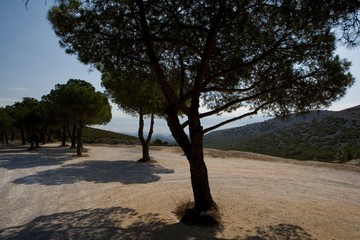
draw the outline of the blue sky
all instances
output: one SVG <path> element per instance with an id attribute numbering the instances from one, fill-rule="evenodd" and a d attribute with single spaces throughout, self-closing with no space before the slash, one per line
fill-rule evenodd
<path id="1" fill-rule="evenodd" d="M 76 56 L 72 56 L 65 54 L 64 50 L 59 47 L 58 40 L 53 31 L 46 17 L 48 10 L 53 1 L 49 0 L 31 0 L 27 11 L 22 0 L 0 0 L 0 107 L 11 105 L 25 97 L 32 97 L 39 99 L 44 95 L 49 93 L 57 83 L 65 83 L 71 78 L 85 80 L 89 82 L 99 91 L 105 91 L 101 86 L 101 75 L 95 70 L 89 72 L 89 66 L 84 65 L 77 60 Z M 360 48 L 351 50 L 341 47 L 338 51 L 339 55 L 352 61 L 352 67 L 351 71 L 357 80 L 355 84 L 348 92 L 346 96 L 339 101 L 333 103 L 329 110 L 340 110 L 360 104 Z M 112 110 L 113 118 L 111 122 L 102 128 L 124 133 L 137 132 L 137 119 L 124 114 L 114 105 Z M 244 125 L 252 122 L 264 120 L 261 115 L 242 120 L 226 126 L 224 128 Z M 163 120 L 156 120 L 155 133 L 168 133 L 167 126 Z M 204 123 L 205 126 L 230 116 L 224 114 L 223 116 L 210 119 Z"/>

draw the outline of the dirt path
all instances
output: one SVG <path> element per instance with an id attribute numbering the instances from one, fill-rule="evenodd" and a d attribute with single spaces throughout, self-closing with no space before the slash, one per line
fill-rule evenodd
<path id="1" fill-rule="evenodd" d="M 152 149 L 151 154 L 158 163 L 154 164 L 142 164 L 135 161 L 140 158 L 141 150 L 139 146 L 86 146 L 89 150 L 86 157 L 73 157 L 73 150 L 48 145 L 36 151 L 28 151 L 24 148 L 0 148 L 0 239 L 184 239 L 244 239 L 248 240 L 263 239 L 360 239 L 360 168 L 355 166 L 332 165 L 312 162 L 300 162 L 247 153 L 212 150 L 206 150 L 206 156 L 212 193 L 220 208 L 222 215 L 222 226 L 215 228 L 190 227 L 179 223 L 173 212 L 177 204 L 192 195 L 187 162 L 179 149 L 170 147 L 166 148 L 157 147 Z"/>

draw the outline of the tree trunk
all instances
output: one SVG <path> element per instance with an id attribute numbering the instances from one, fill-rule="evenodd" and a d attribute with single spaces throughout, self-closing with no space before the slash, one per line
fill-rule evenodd
<path id="1" fill-rule="evenodd" d="M 145 140 L 144 133 L 144 117 L 143 110 L 144 109 L 140 108 L 139 115 L 139 124 L 138 135 L 140 142 L 142 146 L 142 159 L 138 160 L 142 162 L 146 162 L 150 161 L 151 158 L 150 157 L 149 148 L 153 132 L 154 120 L 154 114 L 151 114 L 150 125 L 149 132 L 147 137 Z"/>
<path id="2" fill-rule="evenodd" d="M 65 146 L 66 144 L 66 133 L 67 127 L 65 123 L 63 124 L 62 133 L 62 137 L 61 142 L 62 140 L 61 146 Z"/>
<path id="3" fill-rule="evenodd" d="M 82 146 L 83 148 L 82 143 L 82 131 L 83 127 L 80 123 L 79 126 L 77 130 L 76 142 L 77 146 L 77 156 L 81 156 L 82 154 L 82 149 L 83 151 Z"/>
<path id="4" fill-rule="evenodd" d="M 44 146 L 45 143 L 46 145 L 46 137 L 48 129 L 47 127 L 43 127 L 42 129 L 41 127 L 40 136 L 40 140 Z"/>
<path id="5" fill-rule="evenodd" d="M 187 224 L 194 225 L 214 226 L 218 224 L 217 220 L 207 215 L 206 211 L 213 210 L 217 210 L 217 206 L 212 197 L 209 184 L 207 169 L 204 159 L 203 148 L 203 139 L 202 128 L 195 114 L 193 119 L 189 119 L 190 141 L 183 129 L 179 121 L 178 116 L 175 110 L 168 108 L 167 113 L 166 111 L 168 125 L 175 139 L 184 152 L 190 165 L 191 181 L 195 205 L 194 209 L 190 209 L 186 212 L 181 221 Z"/>
<path id="6" fill-rule="evenodd" d="M 8 138 L 7 131 L 4 132 L 5 137 L 5 141 L 7 145 L 9 143 Z"/>
<path id="7" fill-rule="evenodd" d="M 76 124 L 73 124 L 72 131 L 72 132 L 71 134 L 69 130 L 69 134 L 71 139 L 71 147 L 69 148 L 74 149 L 76 148 L 76 138 L 77 140 L 76 135 Z"/>
<path id="8" fill-rule="evenodd" d="M 204 160 L 203 145 L 203 138 L 202 127 L 197 113 L 194 113 L 194 115 L 189 116 L 189 129 L 191 144 L 191 155 L 187 156 L 190 166 L 191 180 L 195 202 L 195 209 L 200 212 L 205 212 L 213 208 L 217 204 L 215 204 L 211 195 L 209 183 L 208 178 L 208 174 L 206 165 Z"/>
<path id="9" fill-rule="evenodd" d="M 12 127 L 11 132 L 11 142 L 13 142 L 15 137 L 15 131 L 14 127 Z"/>
<path id="10" fill-rule="evenodd" d="M 197 143 L 192 142 L 192 156 L 189 156 L 188 159 L 190 165 L 191 181 L 194 196 L 195 204 L 195 209 L 200 212 L 205 212 L 209 210 L 214 206 L 214 202 L 211 194 L 209 185 L 207 168 L 205 163 L 203 153 L 203 148 L 199 146 L 202 145 L 202 138 L 199 138 Z"/>
<path id="11" fill-rule="evenodd" d="M 52 133 L 50 129 L 47 134 L 47 140 L 46 141 L 47 143 L 51 142 L 51 135 Z"/>
<path id="12" fill-rule="evenodd" d="M 22 145 L 25 145 L 26 144 L 25 133 L 23 129 L 21 127 L 20 131 L 21 135 Z"/>

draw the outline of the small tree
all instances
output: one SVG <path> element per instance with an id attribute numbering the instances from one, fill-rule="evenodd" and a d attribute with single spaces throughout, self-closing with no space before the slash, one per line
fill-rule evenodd
<path id="1" fill-rule="evenodd" d="M 34 98 L 26 97 L 20 102 L 16 102 L 9 110 L 11 115 L 14 120 L 14 126 L 20 131 L 22 140 L 22 144 L 25 144 L 27 138 L 31 143 L 30 149 L 33 149 L 33 144 L 36 143 L 36 147 L 39 147 L 39 143 L 40 137 L 43 133 L 43 128 L 46 124 L 46 121 L 48 117 L 48 113 L 43 103 Z"/>
<path id="2" fill-rule="evenodd" d="M 139 120 L 138 136 L 142 147 L 142 157 L 141 161 L 146 162 L 150 160 L 149 148 L 153 131 L 155 115 L 162 115 L 162 110 L 164 109 L 165 101 L 156 85 L 156 82 L 149 73 L 143 70 L 129 69 L 127 71 L 119 74 L 119 75 L 115 72 L 109 71 L 105 74 L 102 75 L 102 83 L 106 90 L 107 95 L 111 97 L 114 102 L 127 113 L 136 116 L 138 116 Z M 144 119 L 146 116 L 150 116 L 150 123 L 149 130 L 146 139 L 144 135 Z M 136 81 L 127 81 L 127 79 L 139 79 Z M 121 76 L 126 73 L 126 77 Z"/>
<path id="3" fill-rule="evenodd" d="M 61 84 L 57 84 L 56 86 L 55 84 L 55 89 L 52 89 L 49 94 L 42 96 L 42 100 L 53 118 L 52 120 L 54 127 L 60 127 L 61 129 L 61 146 L 66 146 L 66 138 L 70 123 L 69 117 L 67 115 L 67 108 L 63 109 L 59 108 L 62 106 L 57 105 L 55 101 L 56 101 L 57 97 L 58 94 L 62 94 L 60 90 L 63 85 Z M 75 138 L 76 134 L 72 137 L 71 133 L 70 135 L 72 144 L 71 147 L 74 148 L 76 147 L 76 143 Z"/>
<path id="4" fill-rule="evenodd" d="M 106 96 L 100 92 L 96 92 L 94 87 L 89 83 L 82 80 L 71 79 L 65 84 L 56 85 L 56 93 L 54 93 L 54 104 L 60 113 L 66 113 L 70 121 L 76 125 L 77 133 L 76 132 L 77 146 L 77 154 L 78 156 L 82 155 L 82 133 L 83 129 L 86 125 L 97 124 L 103 124 L 108 123 L 111 119 L 111 107 Z"/>

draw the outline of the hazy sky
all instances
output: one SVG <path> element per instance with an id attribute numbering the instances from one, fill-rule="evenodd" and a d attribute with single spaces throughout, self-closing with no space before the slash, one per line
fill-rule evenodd
<path id="1" fill-rule="evenodd" d="M 27 11 L 22 0 L 0 0 L 0 107 L 11 105 L 25 97 L 31 97 L 39 99 L 44 95 L 49 93 L 57 83 L 66 83 L 70 78 L 85 80 L 89 82 L 99 91 L 105 91 L 101 86 L 101 75 L 95 70 L 90 73 L 89 66 L 84 65 L 77 60 L 75 56 L 65 54 L 64 50 L 59 47 L 58 40 L 53 31 L 46 17 L 47 12 L 53 1 L 49 0 L 45 6 L 45 0 L 31 0 Z M 340 110 L 360 104 L 360 46 L 358 49 L 348 50 L 344 48 L 339 48 L 338 53 L 342 58 L 346 58 L 353 62 L 351 71 L 357 80 L 354 86 L 350 89 L 345 97 L 339 101 L 333 103 L 329 110 Z M 136 118 L 132 118 L 124 114 L 114 105 L 112 110 L 113 118 L 109 124 L 100 128 L 112 130 L 118 132 L 136 132 L 138 127 Z M 262 121 L 262 116 L 255 117 L 241 120 L 225 127 L 231 127 L 244 125 L 256 121 Z M 164 120 L 156 120 L 155 133 L 167 133 L 167 127 Z M 220 121 L 216 117 L 203 123 L 206 125 Z M 227 117 L 224 114 L 222 118 Z"/>

